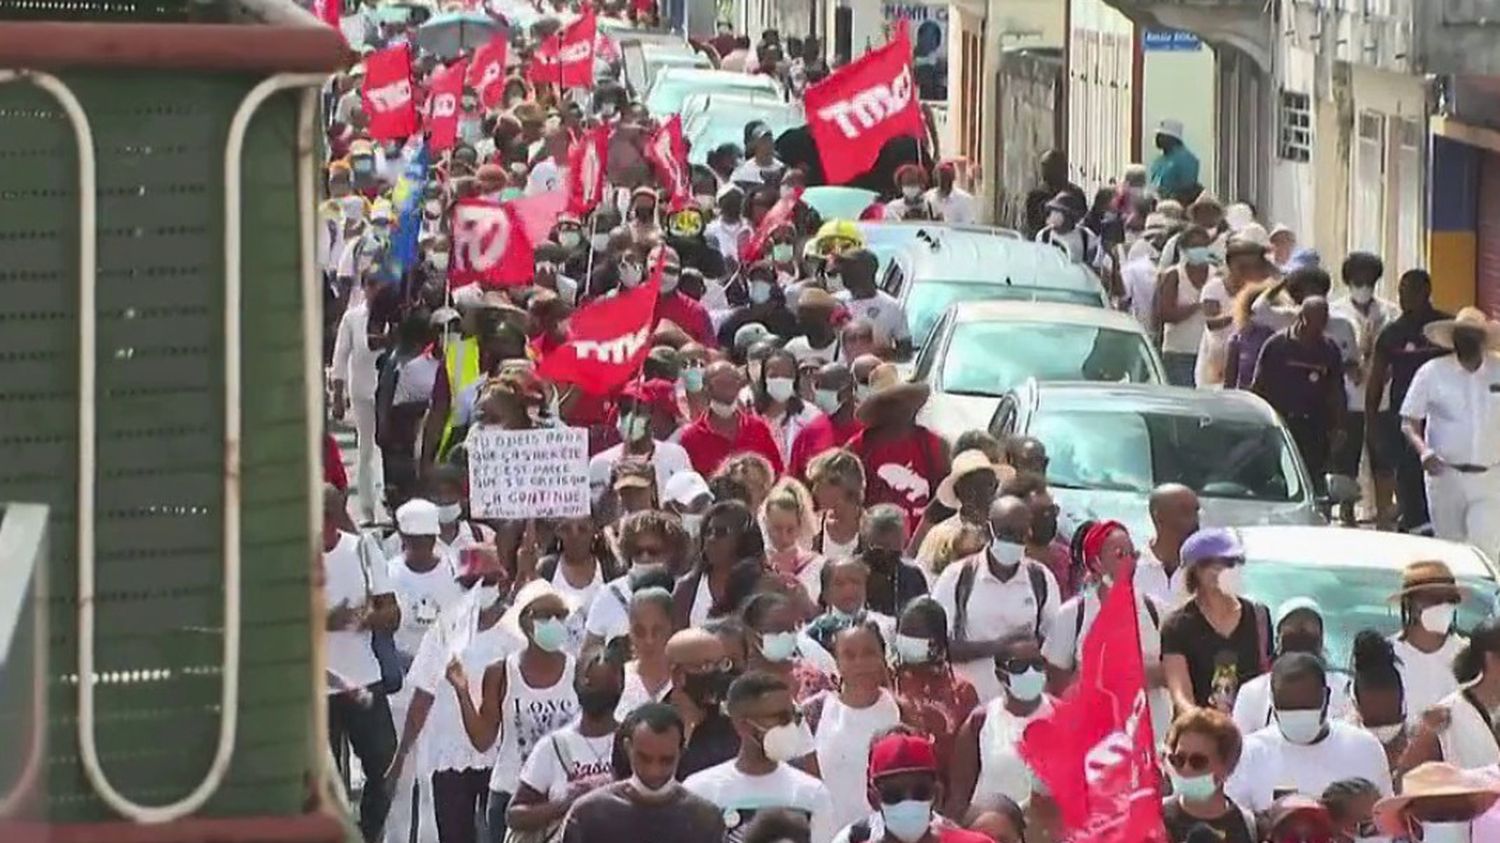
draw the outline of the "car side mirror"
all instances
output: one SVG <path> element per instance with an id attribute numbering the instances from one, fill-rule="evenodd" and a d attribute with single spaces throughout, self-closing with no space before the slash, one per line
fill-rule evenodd
<path id="1" fill-rule="evenodd" d="M 1331 503 L 1342 506 L 1357 503 L 1362 495 L 1358 481 L 1354 478 L 1344 474 L 1327 474 L 1325 478 L 1328 499 Z"/>

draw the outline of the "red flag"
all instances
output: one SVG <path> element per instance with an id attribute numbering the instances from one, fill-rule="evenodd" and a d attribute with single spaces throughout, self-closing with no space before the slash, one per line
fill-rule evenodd
<path id="1" fill-rule="evenodd" d="M 802 188 L 797 188 L 791 195 L 781 198 L 767 212 L 749 239 L 741 245 L 740 258 L 742 263 L 748 263 L 757 260 L 763 253 L 772 233 L 782 225 L 792 223 L 795 211 L 802 194 Z"/>
<path id="2" fill-rule="evenodd" d="M 467 60 L 462 58 L 453 64 L 439 70 L 433 74 L 428 102 L 427 130 L 429 137 L 429 148 L 436 153 L 450 148 L 456 143 L 461 109 L 460 104 L 467 67 Z"/>
<path id="3" fill-rule="evenodd" d="M 477 92 L 485 108 L 492 108 L 503 99 L 508 51 L 508 37 L 503 33 L 496 36 L 489 42 L 477 48 L 468 67 L 467 84 Z"/>
<path id="4" fill-rule="evenodd" d="M 562 189 L 549 192 L 536 194 L 513 199 L 505 203 L 512 209 L 514 220 L 518 222 L 532 244 L 540 243 L 547 240 L 559 217 L 567 206 L 568 196 Z"/>
<path id="5" fill-rule="evenodd" d="M 611 127 L 606 124 L 584 132 L 573 144 L 568 153 L 568 212 L 581 217 L 589 213 L 599 204 L 605 193 L 605 180 Z"/>
<path id="6" fill-rule="evenodd" d="M 556 382 L 576 384 L 583 391 L 593 395 L 612 396 L 637 375 L 650 349 L 649 338 L 659 297 L 665 250 L 659 252 L 650 281 L 642 286 L 597 301 L 576 311 L 568 321 L 569 339 L 542 358 L 537 368 L 538 375 Z"/>
<path id="7" fill-rule="evenodd" d="M 901 136 L 922 137 L 923 124 L 911 67 L 912 50 L 904 21 L 898 25 L 893 41 L 884 46 L 873 50 L 806 90 L 804 103 L 810 131 L 817 145 L 826 180 L 831 184 L 846 183 L 872 166 L 884 144 L 890 139 Z"/>
<path id="8" fill-rule="evenodd" d="M 1078 680 L 1048 716 L 1034 721 L 1025 729 L 1019 748 L 1022 757 L 1050 790 L 1059 807 L 1069 843 L 1165 843 L 1155 743 L 1148 706 L 1139 628 L 1138 603 L 1130 574 L 1118 575 L 1084 640 Z"/>
<path id="9" fill-rule="evenodd" d="M 450 287 L 458 287 L 477 282 L 483 287 L 516 286 L 529 284 L 533 276 L 533 244 L 509 204 L 471 197 L 460 200 L 454 207 L 451 230 L 452 244 L 450 263 L 447 276 Z"/>
<path id="10" fill-rule="evenodd" d="M 535 84 L 560 84 L 561 88 L 592 87 L 594 79 L 594 60 L 597 25 L 594 10 L 585 4 L 582 16 L 560 32 L 550 37 L 537 47 L 527 71 L 528 79 Z"/>
<path id="11" fill-rule="evenodd" d="M 676 211 L 693 201 L 686 147 L 683 139 L 680 115 L 674 114 L 651 135 L 646 146 L 646 153 L 668 195 L 671 210 Z"/>
<path id="12" fill-rule="evenodd" d="M 363 107 L 369 118 L 368 133 L 375 140 L 403 140 L 418 130 L 418 121 L 413 94 L 411 71 L 410 48 L 405 44 L 398 44 L 370 55 L 366 60 L 366 75 L 362 90 Z"/>
<path id="13" fill-rule="evenodd" d="M 313 0 L 313 14 L 322 21 L 342 34 L 341 24 L 342 10 L 341 0 Z"/>

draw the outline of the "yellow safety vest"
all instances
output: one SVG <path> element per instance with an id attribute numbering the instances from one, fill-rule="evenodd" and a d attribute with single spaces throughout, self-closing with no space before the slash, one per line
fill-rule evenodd
<path id="1" fill-rule="evenodd" d="M 460 399 L 460 394 L 480 378 L 479 347 L 477 339 L 473 337 L 462 337 L 448 343 L 444 347 L 445 368 L 450 389 L 450 406 L 438 451 L 439 459 L 445 458 L 452 444 L 451 440 Z"/>

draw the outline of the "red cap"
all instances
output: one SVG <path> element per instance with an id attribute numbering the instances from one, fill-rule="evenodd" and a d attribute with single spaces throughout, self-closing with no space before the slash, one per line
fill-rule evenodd
<path id="1" fill-rule="evenodd" d="M 630 398 L 638 404 L 647 406 L 654 410 L 664 412 L 674 419 L 678 418 L 678 407 L 676 401 L 674 383 L 658 378 L 645 381 L 632 381 L 625 386 L 621 393 L 621 398 Z"/>
<path id="2" fill-rule="evenodd" d="M 928 737 L 898 733 L 887 735 L 871 745 L 868 769 L 870 781 L 887 776 L 912 772 L 938 773 L 938 764 L 933 742 Z"/>
<path id="3" fill-rule="evenodd" d="M 1092 525 L 1084 535 L 1082 546 L 1085 561 L 1093 561 L 1097 559 L 1103 544 L 1110 534 L 1117 531 L 1129 533 L 1127 529 L 1121 522 L 1114 520 L 1103 520 Z"/>

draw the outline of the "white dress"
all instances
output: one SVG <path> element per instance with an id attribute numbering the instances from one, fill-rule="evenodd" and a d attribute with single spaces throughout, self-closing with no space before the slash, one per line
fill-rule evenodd
<path id="1" fill-rule="evenodd" d="M 862 709 L 853 708 L 842 702 L 836 694 L 830 693 L 825 697 L 815 736 L 815 750 L 822 778 L 832 797 L 835 826 L 840 828 L 867 816 L 870 810 L 866 791 L 869 749 L 872 738 L 878 733 L 900 723 L 900 712 L 895 699 L 889 691 L 881 689 L 879 699 L 872 705 Z"/>

